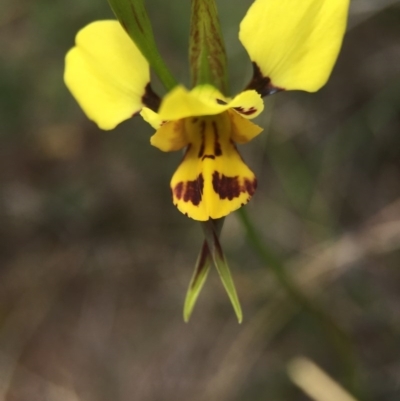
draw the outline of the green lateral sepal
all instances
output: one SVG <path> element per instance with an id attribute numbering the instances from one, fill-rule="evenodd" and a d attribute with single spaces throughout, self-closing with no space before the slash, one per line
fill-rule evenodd
<path id="1" fill-rule="evenodd" d="M 243 315 L 239 299 L 238 298 L 235 286 L 231 275 L 230 270 L 222 250 L 222 248 L 219 242 L 218 235 L 216 231 L 216 221 L 212 220 L 209 220 L 201 224 L 202 226 L 211 256 L 215 266 L 218 272 L 223 285 L 231 302 L 239 323 L 241 323 L 243 319 Z"/>
<path id="2" fill-rule="evenodd" d="M 211 263 L 210 254 L 208 246 L 206 242 L 204 242 L 200 253 L 197 260 L 195 269 L 188 288 L 185 300 L 183 313 L 184 321 L 188 322 L 192 313 L 194 307 L 198 297 L 204 285 L 211 267 Z"/>

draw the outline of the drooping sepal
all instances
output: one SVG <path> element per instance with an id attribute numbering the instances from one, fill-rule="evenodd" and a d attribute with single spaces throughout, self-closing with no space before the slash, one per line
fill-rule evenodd
<path id="1" fill-rule="evenodd" d="M 210 220 L 201 224 L 213 262 L 218 272 L 219 276 L 231 302 L 232 305 L 239 323 L 241 323 L 243 319 L 243 315 L 239 299 L 238 298 L 235 286 L 231 275 L 230 270 L 221 247 L 218 237 L 218 233 L 216 229 L 216 225 L 218 222 L 214 220 Z"/>
<path id="2" fill-rule="evenodd" d="M 144 5 L 143 0 L 108 0 L 109 3 L 114 13 L 128 34 L 134 42 L 140 51 L 147 60 L 166 88 L 170 90 L 177 84 L 164 62 L 159 52 L 155 42 L 152 27 Z"/>
<path id="3" fill-rule="evenodd" d="M 191 23 L 189 50 L 189 57 L 193 87 L 194 86 L 205 84 L 209 84 L 219 89 L 223 93 L 227 93 L 227 61 L 224 43 L 220 27 L 216 4 L 214 0 L 192 0 Z"/>
<path id="4" fill-rule="evenodd" d="M 187 292 L 185 299 L 183 313 L 184 321 L 188 322 L 199 295 L 204 285 L 209 273 L 211 265 L 211 257 L 209 249 L 206 240 L 203 244 L 202 248 L 197 260 L 196 264 Z"/>
<path id="5" fill-rule="evenodd" d="M 249 88 L 257 90 L 254 84 L 263 85 L 264 89 L 263 96 L 276 89 L 293 90 L 298 89 L 313 92 L 322 87 L 326 82 L 330 74 L 340 49 L 345 30 L 349 4 L 349 0 L 304 0 L 300 2 L 295 0 L 255 0 L 241 23 L 239 37 L 255 66 L 255 75 Z"/>

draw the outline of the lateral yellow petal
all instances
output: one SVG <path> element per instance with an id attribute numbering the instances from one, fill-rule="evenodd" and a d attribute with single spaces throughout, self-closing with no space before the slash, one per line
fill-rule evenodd
<path id="1" fill-rule="evenodd" d="M 69 51 L 66 57 L 66 61 L 64 77 L 65 83 L 88 117 L 105 130 L 113 129 L 116 125 L 132 116 L 142 108 L 142 97 L 145 93 L 145 88 L 150 80 L 148 63 L 118 22 L 113 20 L 92 22 L 77 33 L 76 46 Z"/>
<path id="2" fill-rule="evenodd" d="M 247 143 L 262 132 L 264 129 L 248 120 L 238 113 L 233 110 L 228 110 L 231 122 L 231 139 L 235 142 L 241 144 Z"/>
<path id="3" fill-rule="evenodd" d="M 250 119 L 257 117 L 264 109 L 264 103 L 262 98 L 259 93 L 254 90 L 247 90 L 240 93 L 233 98 L 228 104 L 229 108 L 233 108 L 245 118 Z"/>
<path id="4" fill-rule="evenodd" d="M 140 112 L 140 114 L 143 119 L 155 129 L 157 130 L 162 124 L 164 121 L 160 118 L 159 114 L 150 109 L 144 106 Z"/>
<path id="5" fill-rule="evenodd" d="M 287 90 L 298 89 L 313 92 L 317 90 L 325 84 L 330 74 L 340 49 L 345 30 L 349 4 L 349 0 L 256 0 L 249 9 L 240 26 L 239 38 L 246 49 L 252 61 L 257 64 L 263 76 L 268 77 L 272 80 L 272 85 Z"/>
<path id="6" fill-rule="evenodd" d="M 160 117 L 164 120 L 176 120 L 194 116 L 214 115 L 221 113 L 229 108 L 226 100 L 218 90 L 211 86 L 207 85 L 203 85 L 195 88 L 190 92 L 182 86 L 178 86 L 175 88 L 165 96 L 161 104 L 159 112 Z M 223 100 L 219 104 L 218 100 Z"/>
<path id="7" fill-rule="evenodd" d="M 185 120 L 185 130 L 188 136 L 189 144 L 184 159 L 171 179 L 171 188 L 174 203 L 181 212 L 195 220 L 204 221 L 210 218 L 217 219 L 225 216 L 247 203 L 255 192 L 257 184 L 255 176 L 243 161 L 231 139 L 231 122 L 229 112 L 220 115 L 198 118 L 189 118 Z"/>
<path id="8" fill-rule="evenodd" d="M 150 143 L 154 146 L 165 152 L 174 151 L 181 149 L 188 145 L 188 140 L 184 128 L 184 120 L 179 120 L 175 121 L 171 121 L 163 123 L 153 136 L 150 139 Z"/>

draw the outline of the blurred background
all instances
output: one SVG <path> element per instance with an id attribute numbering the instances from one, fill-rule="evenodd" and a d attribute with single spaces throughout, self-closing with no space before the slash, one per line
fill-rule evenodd
<path id="1" fill-rule="evenodd" d="M 106 0 L 64 1 L 36 0 L 0 1 L 0 400 L 23 401 L 231 400 L 296 401 L 309 399 L 293 384 L 287 373 L 288 362 L 300 355 L 310 358 L 359 400 L 399 401 L 400 397 L 400 4 L 392 0 L 352 0 L 351 15 L 343 48 L 329 83 L 317 94 L 289 92 L 266 98 L 266 109 L 257 122 L 265 128 L 264 133 L 240 150 L 257 175 L 260 188 L 246 209 L 251 228 L 236 214 L 227 217 L 222 238 L 244 312 L 244 322 L 239 326 L 216 272 L 212 271 L 188 325 L 182 319 L 183 301 L 203 236 L 199 225 L 180 214 L 170 200 L 169 181 L 181 157 L 180 152 L 165 154 L 148 144 L 152 129 L 138 117 L 124 123 L 112 132 L 103 132 L 88 121 L 62 82 L 64 55 L 73 44 L 76 31 L 93 20 L 113 18 Z M 160 49 L 175 76 L 189 86 L 187 54 L 190 2 L 179 0 L 146 1 Z M 252 1 L 244 0 L 233 2 L 220 0 L 218 4 L 228 54 L 232 94 L 244 88 L 251 76 L 251 65 L 237 38 L 238 24 Z"/>

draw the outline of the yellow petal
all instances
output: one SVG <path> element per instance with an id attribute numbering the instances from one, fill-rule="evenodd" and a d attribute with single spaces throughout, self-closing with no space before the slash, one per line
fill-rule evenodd
<path id="1" fill-rule="evenodd" d="M 206 85 L 196 87 L 190 92 L 182 86 L 178 86 L 175 88 L 165 96 L 161 104 L 159 112 L 160 117 L 164 120 L 176 120 L 188 117 L 196 116 L 213 115 L 218 114 L 228 109 L 227 101 L 218 90 L 211 86 Z"/>
<path id="2" fill-rule="evenodd" d="M 146 107 L 143 107 L 140 113 L 143 119 L 155 129 L 157 130 L 162 124 L 164 121 L 160 118 L 159 114 L 150 109 Z"/>
<path id="3" fill-rule="evenodd" d="M 247 143 L 262 132 L 263 128 L 251 122 L 238 113 L 233 110 L 229 110 L 229 113 L 231 121 L 231 139 L 235 142 L 240 144 Z"/>
<path id="4" fill-rule="evenodd" d="M 250 119 L 257 117 L 264 109 L 264 104 L 261 96 L 254 90 L 247 90 L 235 96 L 233 100 L 228 103 L 229 108 L 233 108 L 244 117 Z"/>
<path id="5" fill-rule="evenodd" d="M 184 120 L 178 120 L 176 121 L 165 122 L 156 132 L 150 139 L 151 144 L 156 147 L 165 152 L 174 151 L 181 149 L 188 145 L 188 140 L 184 128 Z"/>
<path id="6" fill-rule="evenodd" d="M 252 5 L 241 23 L 239 36 L 252 61 L 257 64 L 263 76 L 269 77 L 272 81 L 272 85 L 284 89 L 299 89 L 314 92 L 324 85 L 330 74 L 340 49 L 346 25 L 349 0 L 256 0 Z"/>
<path id="7" fill-rule="evenodd" d="M 255 192 L 257 184 L 255 176 L 243 161 L 231 139 L 231 124 L 229 112 L 213 117 L 191 118 L 185 119 L 185 130 L 188 136 L 189 144 L 184 159 L 173 176 L 171 182 L 173 202 L 182 213 L 196 220 L 204 221 L 210 218 L 217 219 L 225 216 L 247 203 Z"/>
<path id="8" fill-rule="evenodd" d="M 129 118 L 143 107 L 142 98 L 145 93 L 145 88 L 150 80 L 148 63 L 117 21 L 111 20 L 107 21 L 98 21 L 90 24 L 77 33 L 76 46 L 67 53 L 64 79 L 67 86 L 89 118 L 98 124 L 100 128 L 107 130 L 111 129 L 121 122 Z"/>

